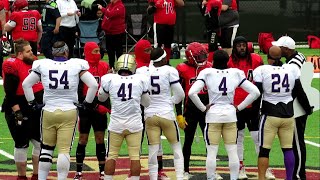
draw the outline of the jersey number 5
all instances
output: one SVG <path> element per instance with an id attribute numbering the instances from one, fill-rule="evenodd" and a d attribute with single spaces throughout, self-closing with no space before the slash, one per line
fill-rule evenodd
<path id="1" fill-rule="evenodd" d="M 49 83 L 49 88 L 52 89 L 58 89 L 59 85 L 64 85 L 63 88 L 64 89 L 69 89 L 68 72 L 69 71 L 65 70 L 64 71 L 59 79 L 57 76 L 58 76 L 58 70 L 49 70 L 49 80 L 53 83 Z M 61 89 L 60 87 L 59 89 Z"/>

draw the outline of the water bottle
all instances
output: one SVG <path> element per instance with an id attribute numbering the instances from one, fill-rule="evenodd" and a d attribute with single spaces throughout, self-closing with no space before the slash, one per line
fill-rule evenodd
<path id="1" fill-rule="evenodd" d="M 185 60 L 186 59 L 185 54 L 185 49 L 186 51 L 185 47 L 182 47 L 180 51 L 180 58 Z"/>

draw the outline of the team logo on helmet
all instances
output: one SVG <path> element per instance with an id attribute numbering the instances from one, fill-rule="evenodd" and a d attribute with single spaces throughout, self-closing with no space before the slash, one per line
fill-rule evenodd
<path id="1" fill-rule="evenodd" d="M 136 70 L 136 65 L 137 67 L 136 62 L 134 56 L 133 56 L 129 54 L 124 54 L 120 56 L 117 61 L 115 65 L 115 69 L 117 72 L 122 71 L 129 71 L 133 74 L 134 74 Z"/>
<path id="2" fill-rule="evenodd" d="M 188 45 L 186 50 L 185 53 L 187 59 L 189 64 L 199 66 L 204 66 L 206 64 L 208 57 L 208 53 L 203 45 L 197 42 L 193 42 Z"/>

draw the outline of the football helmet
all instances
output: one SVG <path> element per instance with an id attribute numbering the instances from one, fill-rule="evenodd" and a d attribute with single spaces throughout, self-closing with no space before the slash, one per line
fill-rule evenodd
<path id="1" fill-rule="evenodd" d="M 208 53 L 203 45 L 197 42 L 193 42 L 188 45 L 185 52 L 186 58 L 188 61 L 188 62 L 190 65 L 203 66 L 206 64 L 208 57 Z"/>
<path id="2" fill-rule="evenodd" d="M 22 9 L 28 6 L 28 1 L 26 0 L 15 0 L 12 5 L 14 11 L 17 11 Z"/>
<path id="3" fill-rule="evenodd" d="M 2 36 L 1 41 L 2 50 L 2 54 L 3 56 L 7 56 L 11 53 L 12 49 L 10 42 L 7 38 L 6 36 Z"/>
<path id="4" fill-rule="evenodd" d="M 118 73 L 118 75 L 120 71 L 128 71 L 132 73 L 133 74 L 135 73 L 137 65 L 135 59 L 136 58 L 132 55 L 128 54 L 124 54 L 120 56 L 117 61 L 115 65 L 115 69 Z"/>

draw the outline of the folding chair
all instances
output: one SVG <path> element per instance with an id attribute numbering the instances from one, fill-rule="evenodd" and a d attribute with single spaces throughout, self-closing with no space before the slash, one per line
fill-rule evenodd
<path id="1" fill-rule="evenodd" d="M 147 38 L 148 38 L 148 34 L 150 31 L 151 27 L 148 23 L 147 15 L 145 14 L 132 14 L 128 16 L 127 17 L 127 27 L 125 31 L 126 33 L 126 53 L 128 53 L 132 51 L 136 45 L 137 42 L 142 39 Z M 130 45 L 132 45 L 130 49 L 129 48 Z"/>
<path id="2" fill-rule="evenodd" d="M 76 40 L 78 41 L 76 44 L 77 47 L 74 49 L 78 49 L 78 57 L 83 57 L 83 47 L 81 46 L 87 42 L 96 42 L 98 45 L 100 42 L 97 32 L 99 24 L 99 20 L 97 19 L 98 20 L 93 20 L 79 21 L 78 25 L 80 33 L 79 36 L 80 37 Z"/>

